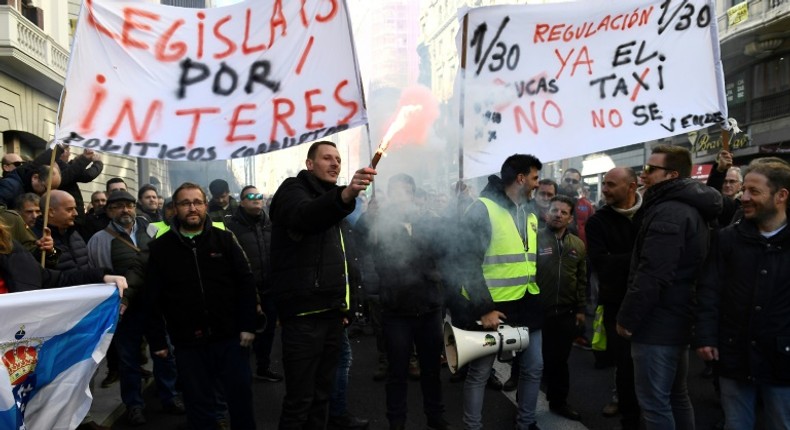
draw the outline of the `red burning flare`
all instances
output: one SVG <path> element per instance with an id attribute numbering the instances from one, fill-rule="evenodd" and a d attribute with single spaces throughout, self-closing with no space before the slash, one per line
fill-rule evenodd
<path id="1" fill-rule="evenodd" d="M 391 118 L 386 132 L 371 162 L 371 167 L 375 167 L 381 157 L 392 144 L 396 147 L 406 145 L 420 145 L 425 143 L 428 137 L 430 129 L 439 116 L 439 110 L 438 103 L 429 89 L 423 86 L 413 86 L 403 90 L 400 97 L 395 115 Z"/>

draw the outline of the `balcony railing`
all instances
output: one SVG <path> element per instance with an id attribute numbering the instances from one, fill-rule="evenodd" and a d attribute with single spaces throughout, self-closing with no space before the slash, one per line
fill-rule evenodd
<path id="1" fill-rule="evenodd" d="M 16 72 L 16 76 L 30 85 L 57 93 L 65 78 L 69 55 L 68 51 L 57 43 L 48 35 L 14 8 L 10 6 L 0 5 L 0 67 L 7 70 Z"/>
<path id="2" fill-rule="evenodd" d="M 752 102 L 752 120 L 755 121 L 766 120 L 782 116 L 786 116 L 790 110 L 790 91 L 786 91 L 780 93 L 754 99 Z"/>
<path id="3" fill-rule="evenodd" d="M 769 9 L 771 9 L 779 7 L 784 4 L 789 3 L 790 3 L 790 0 L 768 0 L 768 5 Z"/>

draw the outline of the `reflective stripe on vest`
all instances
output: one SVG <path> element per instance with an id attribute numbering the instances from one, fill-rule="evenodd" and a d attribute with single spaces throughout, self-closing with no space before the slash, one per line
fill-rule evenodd
<path id="1" fill-rule="evenodd" d="M 486 198 L 480 198 L 487 208 L 492 231 L 490 243 L 485 255 L 482 270 L 490 293 L 494 302 L 513 301 L 521 298 L 528 292 L 533 295 L 539 294 L 539 288 L 535 280 L 536 270 L 537 240 L 537 217 L 532 213 L 527 214 L 525 229 L 527 233 L 527 246 L 526 250 L 517 226 L 510 212 L 493 201 Z"/>
<path id="2" fill-rule="evenodd" d="M 170 226 L 163 221 L 159 221 L 161 222 L 150 223 L 158 228 L 155 238 L 158 238 L 170 230 Z M 226 230 L 225 226 L 223 222 L 212 222 L 213 226 L 221 230 Z"/>

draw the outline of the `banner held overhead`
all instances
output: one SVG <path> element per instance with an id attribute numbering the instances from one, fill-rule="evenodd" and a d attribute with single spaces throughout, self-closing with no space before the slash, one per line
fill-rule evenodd
<path id="1" fill-rule="evenodd" d="M 367 122 L 360 77 L 344 0 L 248 1 L 220 8 L 191 9 L 128 1 L 86 0 L 81 11 L 62 97 L 56 139 L 60 142 L 111 153 L 158 159 L 200 161 L 244 157 L 269 152 L 321 138 Z"/>
<path id="2" fill-rule="evenodd" d="M 711 0 L 639 0 L 625 3 L 602 1 L 485 7 L 467 10 L 466 38 L 462 27 L 458 35 L 459 45 L 467 60 L 465 69 L 459 69 L 456 89 L 462 93 L 464 176 L 475 177 L 498 171 L 503 159 L 515 153 L 531 153 L 546 161 L 561 159 L 670 136 L 726 122 L 727 111 L 714 5 Z"/>

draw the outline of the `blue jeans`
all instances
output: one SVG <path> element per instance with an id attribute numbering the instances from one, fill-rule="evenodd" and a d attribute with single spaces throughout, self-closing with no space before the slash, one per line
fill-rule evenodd
<path id="1" fill-rule="evenodd" d="M 335 417 L 344 416 L 347 412 L 347 390 L 349 374 L 352 361 L 352 350 L 347 334 L 347 330 L 343 330 L 340 345 L 340 354 L 335 377 L 335 381 L 330 394 L 329 405 L 329 415 Z"/>
<path id="2" fill-rule="evenodd" d="M 753 430 L 755 425 L 756 400 L 759 392 L 764 404 L 764 412 L 763 416 L 766 429 L 790 429 L 790 386 L 782 386 L 759 383 L 753 383 L 721 377 L 720 382 L 722 406 L 725 414 L 725 430 Z"/>
<path id="3" fill-rule="evenodd" d="M 227 404 L 231 427 L 235 429 L 255 429 L 254 411 L 252 397 L 252 377 L 249 356 L 249 348 L 241 348 L 238 337 L 196 346 L 176 346 L 175 352 L 179 375 L 183 390 L 189 428 L 195 430 L 203 429 L 212 430 L 216 428 L 217 414 L 217 387 L 221 387 L 223 397 Z"/>
<path id="4" fill-rule="evenodd" d="M 518 355 L 519 364 L 518 405 L 516 430 L 527 430 L 531 424 L 536 422 L 535 412 L 543 369 L 542 348 L 542 334 L 540 330 L 530 331 L 530 339 L 529 346 Z M 468 372 L 464 385 L 464 428 L 468 430 L 482 430 L 482 410 L 486 384 L 490 376 L 496 354 L 491 354 L 472 361 L 468 364 Z"/>
<path id="5" fill-rule="evenodd" d="M 141 351 L 140 347 L 145 331 L 145 317 L 144 312 L 131 308 L 125 312 L 120 321 L 113 339 L 120 362 L 119 366 L 121 398 L 126 407 L 144 407 L 144 401 L 142 395 L 142 378 L 140 358 Z M 176 385 L 177 375 L 176 364 L 171 352 L 165 359 L 152 354 L 153 370 L 158 396 L 163 405 L 169 405 L 177 394 Z"/>
<path id="6" fill-rule="evenodd" d="M 695 426 L 694 411 L 688 394 L 687 383 L 689 345 L 653 345 L 632 342 L 631 349 L 634 366 L 634 377 L 637 397 L 645 419 L 647 430 L 693 430 Z"/>

